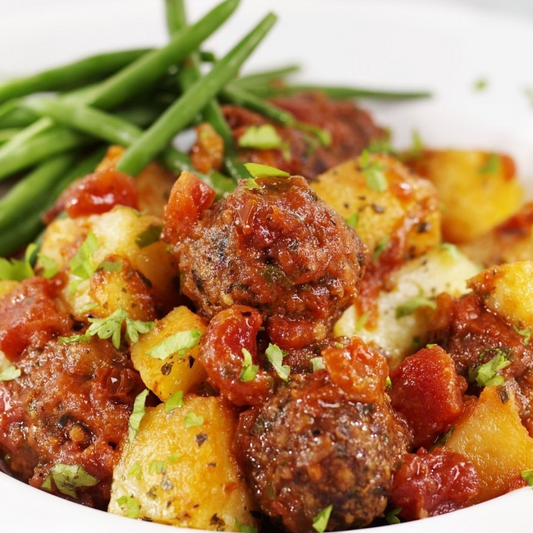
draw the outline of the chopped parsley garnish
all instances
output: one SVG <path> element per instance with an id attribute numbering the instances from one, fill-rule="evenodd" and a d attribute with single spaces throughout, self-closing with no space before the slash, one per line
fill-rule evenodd
<path id="1" fill-rule="evenodd" d="M 38 247 L 34 244 L 30 244 L 26 250 L 24 260 L 10 259 L 0 258 L 0 280 L 23 281 L 23 280 L 34 276 L 34 272 L 32 266 L 32 259 Z"/>
<path id="2" fill-rule="evenodd" d="M 459 256 L 459 252 L 457 247 L 454 245 L 450 243 L 442 243 L 440 246 L 440 250 L 446 252 L 450 257 L 455 259 Z"/>
<path id="3" fill-rule="evenodd" d="M 51 491 L 52 488 L 50 478 L 53 480 L 58 490 L 62 493 L 74 499 L 78 499 L 77 490 L 79 488 L 96 486 L 100 480 L 94 476 L 90 475 L 82 465 L 69 465 L 60 463 L 53 466 L 48 477 L 42 485 L 43 490 Z"/>
<path id="4" fill-rule="evenodd" d="M 151 225 L 142 232 L 138 234 L 135 241 L 138 247 L 142 249 L 151 245 L 160 240 L 161 234 L 163 228 L 162 225 Z"/>
<path id="5" fill-rule="evenodd" d="M 387 180 L 384 174 L 385 166 L 379 162 L 370 160 L 370 154 L 366 149 L 358 159 L 365 177 L 366 184 L 370 189 L 378 192 L 382 192 L 386 190 L 388 186 Z"/>
<path id="6" fill-rule="evenodd" d="M 313 372 L 325 369 L 325 365 L 323 357 L 319 356 L 317 357 L 311 358 L 310 360 L 312 367 Z M 342 348 L 342 345 L 339 347 Z"/>
<path id="7" fill-rule="evenodd" d="M 426 344 L 426 348 L 429 349 L 430 349 L 434 348 L 438 346 L 437 344 Z"/>
<path id="8" fill-rule="evenodd" d="M 356 321 L 355 326 L 355 332 L 358 332 L 362 330 L 366 324 L 366 321 L 367 323 L 369 317 L 369 313 L 368 312 L 364 312 Z"/>
<path id="9" fill-rule="evenodd" d="M 422 140 L 421 136 L 418 130 L 412 130 L 412 145 L 410 151 L 410 156 L 414 158 L 419 158 L 422 156 L 424 149 L 424 144 Z"/>
<path id="10" fill-rule="evenodd" d="M 184 426 L 186 429 L 196 427 L 202 426 L 204 422 L 204 417 L 200 415 L 196 415 L 194 412 L 190 411 L 185 415 L 184 422 Z"/>
<path id="11" fill-rule="evenodd" d="M 528 346 L 530 342 L 531 336 L 532 333 L 531 328 L 527 328 L 519 329 L 519 327 L 513 324 L 513 328 L 517 333 L 523 337 L 523 341 L 522 341 L 524 346 Z"/>
<path id="12" fill-rule="evenodd" d="M 469 373 L 469 381 L 475 381 L 479 387 L 485 387 L 504 384 L 504 377 L 497 372 L 504 369 L 510 365 L 511 361 L 507 359 L 507 354 L 501 350 L 497 349 L 497 354 L 490 360 L 486 363 L 470 370 Z"/>
<path id="13" fill-rule="evenodd" d="M 5 382 L 14 380 L 20 377 L 21 375 L 21 370 L 12 365 L 11 365 L 6 368 L 0 373 L 0 382 Z"/>
<path id="14" fill-rule="evenodd" d="M 257 529 L 256 527 L 247 525 L 242 523 L 237 519 L 235 519 L 235 526 L 238 532 L 241 533 L 257 533 Z"/>
<path id="15" fill-rule="evenodd" d="M 345 218 L 345 221 L 347 225 L 355 229 L 357 226 L 359 222 L 359 215 L 358 213 L 354 213 L 349 216 L 350 217 Z"/>
<path id="16" fill-rule="evenodd" d="M 408 316 L 412 314 L 421 307 L 428 307 L 432 309 L 436 309 L 436 305 L 435 301 L 429 299 L 424 296 L 424 291 L 421 289 L 418 295 L 409 299 L 402 304 L 396 308 L 396 319 L 402 318 Z"/>
<path id="17" fill-rule="evenodd" d="M 123 260 L 119 259 L 115 261 L 105 261 L 99 264 L 97 268 L 98 271 L 115 272 L 121 271 L 123 267 Z"/>
<path id="18" fill-rule="evenodd" d="M 523 479 L 527 482 L 529 486 L 533 488 L 533 470 L 523 470 L 521 473 Z"/>
<path id="19" fill-rule="evenodd" d="M 136 498 L 128 496 L 122 496 L 117 500 L 117 504 L 122 508 L 125 508 L 127 517 L 137 519 L 140 515 L 140 503 Z"/>
<path id="20" fill-rule="evenodd" d="M 99 305 L 97 302 L 89 302 L 80 308 L 78 311 L 79 314 L 83 314 L 93 309 Z"/>
<path id="21" fill-rule="evenodd" d="M 391 376 L 387 376 L 385 385 L 387 389 L 388 388 L 392 388 L 392 381 L 390 377 Z"/>
<path id="22" fill-rule="evenodd" d="M 167 464 L 166 461 L 157 460 L 153 460 L 149 465 L 149 473 L 152 474 L 162 474 L 166 472 L 166 468 Z"/>
<path id="23" fill-rule="evenodd" d="M 385 136 L 378 139 L 372 139 L 368 146 L 368 151 L 371 153 L 377 153 L 394 154 L 395 151 L 391 144 L 390 140 L 390 136 Z"/>
<path id="24" fill-rule="evenodd" d="M 313 518 L 313 522 L 312 527 L 319 533 L 323 533 L 326 529 L 333 509 L 333 505 L 330 505 L 321 511 Z"/>
<path id="25" fill-rule="evenodd" d="M 128 476 L 132 476 L 136 478 L 136 479 L 140 479 L 142 474 L 142 470 L 140 465 L 139 462 L 135 462 L 130 468 L 127 473 Z"/>
<path id="26" fill-rule="evenodd" d="M 290 366 L 282 364 L 283 359 L 286 354 L 276 345 L 270 343 L 265 353 L 268 360 L 280 378 L 287 382 L 290 374 Z"/>
<path id="27" fill-rule="evenodd" d="M 257 126 L 253 125 L 248 127 L 244 133 L 239 139 L 238 143 L 239 147 L 263 150 L 274 149 L 281 149 L 283 144 L 282 139 L 272 124 L 263 124 L 265 125 Z"/>
<path id="28" fill-rule="evenodd" d="M 128 426 L 128 431 L 129 441 L 133 442 L 136 436 L 140 426 L 140 424 L 146 412 L 145 405 L 146 399 L 149 393 L 150 392 L 146 389 L 138 395 L 135 399 L 132 413 L 130 416 Z"/>
<path id="29" fill-rule="evenodd" d="M 196 347 L 199 343 L 202 333 L 201 331 L 195 329 L 179 332 L 168 337 L 145 353 L 156 359 L 163 360 L 176 352 L 181 357 L 185 357 L 185 351 Z"/>
<path id="30" fill-rule="evenodd" d="M 501 172 L 501 158 L 498 154 L 491 153 L 488 157 L 486 163 L 481 166 L 479 170 L 479 174 L 484 175 L 495 175 Z"/>
<path id="31" fill-rule="evenodd" d="M 72 275 L 78 278 L 78 282 L 89 279 L 95 273 L 95 267 L 92 260 L 93 255 L 98 248 L 98 242 L 94 233 L 90 232 L 87 237 L 69 263 Z M 73 284 L 74 291 L 77 286 L 77 284 Z"/>
<path id="32" fill-rule="evenodd" d="M 378 241 L 374 249 L 373 254 L 373 262 L 376 263 L 381 255 L 386 249 L 388 246 L 389 242 L 389 238 L 388 237 L 384 237 Z"/>
<path id="33" fill-rule="evenodd" d="M 270 177 L 290 177 L 290 174 L 286 172 L 276 168 L 270 166 L 252 163 L 243 164 L 253 178 Z"/>
<path id="34" fill-rule="evenodd" d="M 164 405 L 164 411 L 168 414 L 172 412 L 179 407 L 182 407 L 184 404 L 183 395 L 184 397 L 184 393 L 181 389 L 171 395 L 166 401 Z"/>
<path id="35" fill-rule="evenodd" d="M 474 90 L 478 91 L 479 92 L 484 91 L 488 86 L 488 80 L 485 78 L 480 78 L 474 82 Z"/>
<path id="36" fill-rule="evenodd" d="M 56 263 L 53 259 L 43 255 L 39 254 L 38 257 L 40 264 L 42 265 L 43 271 L 42 275 L 47 279 L 54 277 L 59 271 Z"/>
<path id="37" fill-rule="evenodd" d="M 253 364 L 252 356 L 250 352 L 246 348 L 242 348 L 243 360 L 243 365 L 241 373 L 240 378 L 242 382 L 248 382 L 253 381 L 259 369 L 259 366 Z"/>
<path id="38" fill-rule="evenodd" d="M 254 178 L 249 178 L 246 180 L 245 187 L 245 188 L 251 190 L 255 189 L 259 189 L 261 188 Z"/>
<path id="39" fill-rule="evenodd" d="M 73 335 L 69 337 L 58 337 L 58 342 L 65 344 L 80 343 L 90 343 L 91 341 L 91 336 L 87 333 L 83 334 Z"/>
<path id="40" fill-rule="evenodd" d="M 399 516 L 398 516 L 402 509 L 403 508 L 399 507 L 388 511 L 385 516 L 385 518 L 388 524 L 399 524 L 400 522 Z"/>

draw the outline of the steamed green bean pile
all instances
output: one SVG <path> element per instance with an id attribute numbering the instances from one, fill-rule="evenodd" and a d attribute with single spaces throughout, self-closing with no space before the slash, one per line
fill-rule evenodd
<path id="1" fill-rule="evenodd" d="M 172 145 L 173 138 L 200 120 L 211 124 L 224 143 L 223 172 L 195 173 L 222 195 L 232 191 L 238 179 L 249 177 L 244 166 L 238 162 L 232 132 L 221 111 L 219 101 L 228 102 L 253 110 L 273 121 L 305 131 L 326 147 L 331 142 L 328 132 L 309 124 L 299 122 L 293 115 L 270 102 L 266 98 L 306 90 L 322 90 L 331 98 L 372 98 L 397 100 L 427 97 L 427 92 L 390 92 L 348 87 L 322 87 L 314 85 L 290 85 L 285 79 L 300 69 L 295 65 L 239 77 L 240 69 L 276 23 L 276 15 L 270 12 L 223 57 L 201 49 L 203 43 L 233 15 L 240 0 L 225 0 L 193 24 L 188 24 L 183 0 L 166 0 L 166 9 L 169 43 L 158 49 L 141 49 L 104 53 L 34 74 L 0 83 L 0 180 L 10 179 L 15 183 L 0 200 L 0 256 L 14 254 L 37 237 L 44 227 L 42 216 L 55 202 L 65 188 L 75 180 L 93 170 L 110 144 L 122 145 L 126 150 L 117 164 L 117 169 L 134 177 L 152 160 L 157 159 L 172 171 L 194 170 L 189 155 L 176 150 Z"/>

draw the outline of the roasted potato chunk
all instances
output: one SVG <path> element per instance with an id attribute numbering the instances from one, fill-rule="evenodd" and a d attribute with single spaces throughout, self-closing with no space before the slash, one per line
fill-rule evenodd
<path id="1" fill-rule="evenodd" d="M 135 181 L 139 194 L 139 207 L 141 211 L 154 216 L 162 217 L 165 205 L 168 201 L 172 187 L 177 178 L 174 174 L 170 172 L 157 163 L 153 162 L 140 172 Z M 114 168 L 116 164 L 124 152 L 124 148 L 120 146 L 111 146 L 108 150 L 105 157 L 95 171 L 100 171 L 109 168 Z"/>
<path id="2" fill-rule="evenodd" d="M 367 322 L 354 305 L 350 307 L 334 326 L 335 336 L 359 336 L 368 343 L 380 348 L 387 356 L 390 364 L 394 366 L 406 356 L 414 352 L 419 348 L 427 329 L 428 316 L 432 308 L 418 303 L 423 304 L 423 298 L 432 302 L 435 296 L 442 292 L 448 292 L 453 295 L 458 296 L 467 292 L 466 280 L 478 272 L 478 267 L 469 260 L 452 245 L 443 245 L 428 253 L 407 263 L 393 274 L 391 281 L 392 290 L 382 290 L 378 297 L 376 325 Z"/>
<path id="3" fill-rule="evenodd" d="M 119 463 L 115 470 L 109 512 L 128 516 L 127 498 L 134 499 L 138 510 L 130 516 L 161 523 L 182 527 L 222 531 L 239 531 L 239 524 L 255 526 L 255 520 L 250 513 L 253 508 L 248 490 L 231 449 L 236 429 L 236 417 L 220 398 L 187 396 L 184 405 L 169 413 L 165 413 L 165 405 L 147 409 L 135 440 L 126 447 Z"/>
<path id="4" fill-rule="evenodd" d="M 186 307 L 182 306 L 175 309 L 162 319 L 156 323 L 153 329 L 132 346 L 131 355 L 135 368 L 139 371 L 144 382 L 161 400 L 165 401 L 174 393 L 180 390 L 186 393 L 194 386 L 202 382 L 206 377 L 206 373 L 202 365 L 197 361 L 199 354 L 200 346 L 196 345 L 192 348 L 170 354 L 163 360 L 151 356 L 148 352 L 173 335 L 194 330 L 204 334 L 207 329 L 205 321 Z"/>
<path id="5" fill-rule="evenodd" d="M 507 384 L 497 387 L 489 387 L 484 389 L 479 398 L 468 405 L 446 444 L 445 448 L 462 454 L 474 464 L 480 477 L 480 492 L 476 498 L 477 502 L 488 500 L 506 492 L 516 481 L 521 479 L 521 471 L 533 468 L 533 440 L 521 422 L 513 392 Z"/>
<path id="6" fill-rule="evenodd" d="M 524 192 L 516 177 L 514 162 L 509 156 L 479 151 L 449 150 L 424 150 L 421 154 L 408 160 L 408 164 L 420 175 L 430 180 L 438 190 L 439 199 L 442 203 L 442 228 L 444 240 L 455 243 L 465 243 L 488 233 L 496 226 L 518 211 L 523 200 Z"/>
<path id="7" fill-rule="evenodd" d="M 494 267 L 483 271 L 469 281 L 468 285 L 476 294 L 482 298 L 487 308 L 499 315 L 509 323 L 519 328 L 533 328 L 533 261 L 523 261 Z"/>
<path id="8" fill-rule="evenodd" d="M 321 175 L 311 186 L 319 196 L 355 228 L 359 237 L 367 246 L 370 252 L 374 251 L 380 242 L 396 233 L 402 233 L 403 256 L 408 259 L 421 255 L 440 243 L 440 216 L 435 188 L 428 181 L 416 176 L 397 160 L 387 155 L 370 155 L 367 162 L 362 162 L 361 158 L 341 164 Z M 377 187 L 369 178 L 370 169 L 376 169 L 383 174 L 384 182 Z"/>

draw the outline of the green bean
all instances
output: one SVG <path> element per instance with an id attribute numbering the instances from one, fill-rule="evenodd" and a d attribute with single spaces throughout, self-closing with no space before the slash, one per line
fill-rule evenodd
<path id="1" fill-rule="evenodd" d="M 47 70 L 28 76 L 7 80 L 0 83 L 0 104 L 14 98 L 24 96 L 33 93 L 59 91 L 67 87 L 85 84 L 95 78 L 102 78 L 111 74 L 131 63 L 146 53 L 147 49 L 134 50 L 105 53 L 85 58 L 63 66 Z"/>
<path id="2" fill-rule="evenodd" d="M 202 111 L 202 118 L 211 125 L 222 139 L 224 144 L 224 165 L 225 169 L 231 177 L 237 181 L 248 174 L 246 167 L 237 161 L 237 152 L 234 142 L 233 134 L 221 110 L 217 100 L 213 99 L 206 105 Z M 193 53 L 182 65 L 178 73 L 178 77 L 181 87 L 184 92 L 192 87 L 202 76 L 200 68 L 200 61 L 198 53 Z M 167 23 L 170 34 L 175 34 L 182 30 L 187 24 L 186 14 L 184 0 L 166 0 Z"/>
<path id="3" fill-rule="evenodd" d="M 205 63 L 214 63 L 218 60 L 217 59 L 216 55 L 212 52 L 203 50 L 199 52 L 200 58 L 201 61 Z"/>
<path id="4" fill-rule="evenodd" d="M 219 92 L 221 88 L 237 75 L 238 71 L 244 62 L 263 39 L 276 21 L 276 16 L 270 13 L 203 78 L 199 80 L 180 98 L 127 150 L 117 164 L 117 169 L 132 175 L 137 175 L 158 153 L 162 151 L 175 135 L 184 128 L 205 105 Z"/>
<path id="5" fill-rule="evenodd" d="M 294 73 L 298 73 L 302 68 L 298 65 L 288 65 L 288 66 L 276 69 L 254 73 L 236 79 L 233 83 L 241 88 L 259 87 L 263 87 Z"/>
<path id="6" fill-rule="evenodd" d="M 269 102 L 253 94 L 248 91 L 234 85 L 227 85 L 222 92 L 222 96 L 234 104 L 251 109 L 273 120 L 289 127 L 293 127 L 300 130 L 314 134 L 322 145 L 328 147 L 331 142 L 331 137 L 328 131 L 322 129 L 314 125 L 298 121 L 290 112 L 281 109 Z"/>
<path id="7" fill-rule="evenodd" d="M 50 159 L 36 168 L 36 169 L 10 189 L 0 200 L 0 232 L 19 218 L 21 213 L 33 208 L 39 203 L 42 198 L 51 188 L 61 174 L 65 173 L 74 162 L 74 158 L 72 154 L 62 154 Z"/>
<path id="8" fill-rule="evenodd" d="M 352 87 L 334 86 L 306 85 L 293 85 L 284 87 L 252 86 L 247 86 L 247 90 L 258 96 L 269 97 L 288 95 L 301 92 L 318 91 L 322 92 L 332 99 L 351 99 L 356 98 L 386 100 L 407 100 L 428 98 L 432 96 L 432 93 L 427 91 L 389 91 L 374 89 Z"/>
<path id="9" fill-rule="evenodd" d="M 12 137 L 20 132 L 20 129 L 16 128 L 11 128 L 13 129 L 4 129 L 0 130 L 0 144 L 1 144 L 11 139 Z"/>

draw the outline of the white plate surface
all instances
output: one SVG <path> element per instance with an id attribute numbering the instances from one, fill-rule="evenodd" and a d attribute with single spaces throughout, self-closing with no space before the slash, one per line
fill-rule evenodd
<path id="1" fill-rule="evenodd" d="M 243 0 L 239 13 L 209 42 L 208 47 L 218 52 L 226 50 L 269 8 L 281 15 L 278 25 L 249 63 L 248 69 L 302 62 L 305 67 L 301 80 L 403 89 L 428 88 L 437 95 L 429 101 L 394 104 L 365 103 L 380 123 L 392 127 L 396 146 L 408 146 L 413 128 L 419 130 L 427 145 L 441 147 L 477 147 L 508 152 L 517 160 L 519 172 L 532 195 L 533 191 L 533 103 L 526 95 L 526 88 L 533 89 L 533 21 L 427 0 Z M 162 0 L 0 0 L 0 75 L 29 72 L 98 51 L 161 44 L 165 39 Z M 78 506 L 33 489 L 0 474 L 0 532 L 13 533 L 58 532 L 94 533 L 186 531 L 121 518 Z M 489 502 L 437 518 L 394 526 L 399 533 L 442 533 L 471 531 L 518 533 L 530 530 L 533 490 L 523 489 Z M 196 17 L 215 3 L 211 0 L 188 0 L 192 17 Z M 481 78 L 488 80 L 488 88 L 482 92 L 474 91 L 474 83 Z"/>

